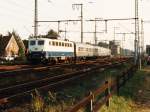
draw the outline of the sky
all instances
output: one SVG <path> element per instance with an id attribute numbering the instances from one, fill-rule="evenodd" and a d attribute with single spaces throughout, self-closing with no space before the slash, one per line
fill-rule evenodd
<path id="1" fill-rule="evenodd" d="M 61 20 L 80 19 L 80 9 L 81 8 L 77 7 L 73 10 L 72 4 L 77 3 L 82 3 L 83 5 L 84 32 L 93 32 L 94 30 L 94 24 L 95 23 L 86 21 L 87 20 L 97 18 L 109 19 L 120 18 L 134 18 L 135 9 L 134 4 L 135 0 L 37 0 L 38 2 L 38 20 Z M 29 36 L 33 34 L 34 30 L 33 31 L 34 21 L 34 1 L 36 0 L 0 0 L 0 33 L 4 35 L 9 31 L 13 31 L 14 30 L 20 35 L 22 39 L 27 39 Z M 133 40 L 134 40 L 134 36 L 133 34 L 129 34 L 125 35 L 125 39 L 124 39 L 122 34 L 118 34 L 121 33 L 129 33 L 134 32 L 134 20 L 129 20 L 127 21 L 109 21 L 108 24 L 108 32 L 106 33 L 104 32 L 105 28 L 105 26 L 104 22 L 97 22 L 97 31 L 102 33 L 97 33 L 97 37 L 99 41 L 109 40 L 113 40 L 114 38 L 122 43 L 121 45 L 127 48 L 133 49 L 134 45 Z M 67 38 L 72 41 L 80 41 L 80 22 L 70 22 L 68 23 L 61 23 L 60 25 L 60 29 L 63 30 L 66 28 L 67 32 Z M 150 16 L 149 12 L 150 8 L 150 0 L 139 0 L 139 18 L 142 18 L 144 20 L 150 20 Z M 53 29 L 57 32 L 57 23 L 39 23 L 39 25 L 38 30 L 39 30 L 38 34 L 42 34 L 40 35 L 46 34 L 49 29 Z M 145 45 L 150 43 L 149 32 L 150 23 L 149 23 L 144 22 L 144 27 Z M 94 34 L 92 33 L 84 33 L 84 42 L 89 42 L 94 43 Z M 63 39 L 65 35 L 63 32 L 60 34 L 62 39 Z"/>

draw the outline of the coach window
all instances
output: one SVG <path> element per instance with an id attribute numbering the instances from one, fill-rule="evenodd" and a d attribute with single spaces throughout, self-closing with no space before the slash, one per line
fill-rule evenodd
<path id="1" fill-rule="evenodd" d="M 89 48 L 89 52 L 91 52 L 91 48 Z"/>
<path id="2" fill-rule="evenodd" d="M 44 45 L 44 40 L 39 40 L 38 43 L 38 45 Z"/>
<path id="3" fill-rule="evenodd" d="M 30 45 L 35 45 L 36 42 L 34 41 L 30 41 Z"/>
<path id="4" fill-rule="evenodd" d="M 80 47 L 79 46 L 78 51 L 80 51 Z"/>
<path id="5" fill-rule="evenodd" d="M 98 52 L 98 49 L 96 49 L 96 52 Z"/>

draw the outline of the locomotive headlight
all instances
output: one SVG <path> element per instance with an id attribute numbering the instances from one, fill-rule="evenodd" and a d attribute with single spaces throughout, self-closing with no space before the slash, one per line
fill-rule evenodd
<path id="1" fill-rule="evenodd" d="M 46 56 L 46 52 L 42 51 L 43 56 Z"/>

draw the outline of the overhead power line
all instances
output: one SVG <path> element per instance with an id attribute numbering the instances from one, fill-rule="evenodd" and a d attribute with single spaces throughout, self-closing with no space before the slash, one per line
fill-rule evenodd
<path id="1" fill-rule="evenodd" d="M 49 23 L 53 22 L 58 24 L 58 34 L 60 31 L 60 23 L 63 22 L 68 22 L 81 21 L 79 20 L 52 20 L 48 21 L 37 21 L 37 22 L 41 23 L 39 22 L 44 23 L 47 22 L 45 23 L 51 22 Z"/>

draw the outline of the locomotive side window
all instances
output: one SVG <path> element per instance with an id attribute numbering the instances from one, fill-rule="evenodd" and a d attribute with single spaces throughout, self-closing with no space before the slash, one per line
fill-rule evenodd
<path id="1" fill-rule="evenodd" d="M 56 42 L 56 46 L 58 46 L 58 42 Z"/>
<path id="2" fill-rule="evenodd" d="M 67 43 L 67 47 L 69 47 L 69 43 Z"/>
<path id="3" fill-rule="evenodd" d="M 55 42 L 53 40 L 52 42 L 53 46 L 55 46 Z"/>
<path id="4" fill-rule="evenodd" d="M 36 42 L 32 40 L 31 42 L 30 40 L 30 45 L 35 45 Z"/>
<path id="5" fill-rule="evenodd" d="M 59 42 L 59 46 L 61 46 L 61 42 Z"/>
<path id="6" fill-rule="evenodd" d="M 39 40 L 38 43 L 38 45 L 44 45 L 44 40 Z"/>
<path id="7" fill-rule="evenodd" d="M 70 47 L 72 47 L 72 44 L 70 44 Z"/>
<path id="8" fill-rule="evenodd" d="M 62 41 L 62 46 L 64 46 L 64 43 Z"/>
<path id="9" fill-rule="evenodd" d="M 49 45 L 51 45 L 51 41 L 49 41 Z"/>
<path id="10" fill-rule="evenodd" d="M 67 47 L 67 43 L 65 43 L 65 47 Z"/>

